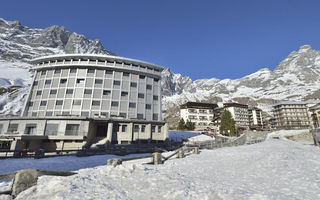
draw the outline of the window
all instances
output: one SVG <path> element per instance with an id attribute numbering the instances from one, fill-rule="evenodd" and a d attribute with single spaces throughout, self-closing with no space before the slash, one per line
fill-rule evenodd
<path id="1" fill-rule="evenodd" d="M 139 119 L 143 119 L 143 114 L 139 113 L 137 115 L 138 120 Z"/>
<path id="2" fill-rule="evenodd" d="M 32 117 L 36 117 L 37 116 L 37 112 L 32 112 L 31 115 Z"/>
<path id="3" fill-rule="evenodd" d="M 162 126 L 159 125 L 158 127 L 158 131 L 156 132 L 161 133 Z"/>
<path id="4" fill-rule="evenodd" d="M 151 90 L 152 90 L 152 85 L 147 84 L 146 87 L 146 89 Z"/>
<path id="5" fill-rule="evenodd" d="M 76 73 L 77 71 L 77 69 L 70 69 L 70 73 Z"/>
<path id="6" fill-rule="evenodd" d="M 154 78 L 154 82 L 158 82 L 160 80 L 158 78 Z"/>
<path id="7" fill-rule="evenodd" d="M 77 83 L 76 81 L 77 84 L 84 83 L 85 79 L 77 79 Z"/>
<path id="8" fill-rule="evenodd" d="M 34 103 L 31 101 L 29 103 L 29 107 L 32 107 Z"/>
<path id="9" fill-rule="evenodd" d="M 136 103 L 130 102 L 129 104 L 129 108 L 135 108 L 136 107 Z"/>
<path id="10" fill-rule="evenodd" d="M 118 107 L 119 103 L 116 101 L 112 101 L 111 104 L 112 107 Z"/>
<path id="11" fill-rule="evenodd" d="M 40 106 L 46 106 L 47 102 L 48 101 L 41 101 L 40 104 Z"/>
<path id="12" fill-rule="evenodd" d="M 128 96 L 128 92 L 121 92 L 121 96 L 125 96 L 123 97 Z"/>
<path id="13" fill-rule="evenodd" d="M 137 83 L 135 82 L 131 82 L 130 85 L 131 87 L 136 88 L 137 87 Z"/>
<path id="14" fill-rule="evenodd" d="M 75 136 L 79 134 L 79 129 L 80 125 L 78 124 L 67 124 L 66 128 L 65 135 L 71 135 Z"/>
<path id="15" fill-rule="evenodd" d="M 8 132 L 16 132 L 18 130 L 18 126 L 20 125 L 16 124 L 10 124 L 9 123 Z"/>
<path id="16" fill-rule="evenodd" d="M 145 132 L 145 128 L 146 126 L 145 125 L 141 125 L 141 132 Z"/>
<path id="17" fill-rule="evenodd" d="M 158 114 L 153 114 L 153 120 L 158 120 Z"/>
<path id="18" fill-rule="evenodd" d="M 125 118 L 126 118 L 126 113 L 119 113 L 119 116 Z"/>
<path id="19" fill-rule="evenodd" d="M 139 125 L 134 125 L 134 132 L 139 132 Z"/>
<path id="20" fill-rule="evenodd" d="M 58 134 L 58 130 L 59 124 L 46 124 L 45 133 L 45 135 L 49 136 L 56 135 Z"/>
<path id="21" fill-rule="evenodd" d="M 111 91 L 109 90 L 103 90 L 103 95 L 110 95 L 111 93 Z"/>
<path id="22" fill-rule="evenodd" d="M 100 101 L 93 100 L 92 102 L 92 106 L 100 106 Z"/>
<path id="23" fill-rule="evenodd" d="M 96 79 L 95 82 L 95 84 L 102 84 L 103 80 L 102 82 L 102 79 Z"/>
<path id="24" fill-rule="evenodd" d="M 34 81 L 34 86 L 37 86 L 38 85 L 38 81 Z"/>
<path id="25" fill-rule="evenodd" d="M 50 90 L 50 94 L 53 95 L 57 93 L 57 90 L 55 88 L 54 90 Z"/>
<path id="26" fill-rule="evenodd" d="M 81 112 L 81 116 L 89 117 L 87 116 L 89 116 L 89 112 Z"/>
<path id="27" fill-rule="evenodd" d="M 143 99 L 144 98 L 144 94 L 142 93 L 138 93 L 138 98 L 142 98 Z"/>
<path id="28" fill-rule="evenodd" d="M 90 89 L 85 89 L 84 92 L 84 94 L 92 94 L 92 90 Z"/>
<path id="29" fill-rule="evenodd" d="M 67 81 L 67 79 L 61 79 L 60 82 L 61 84 L 65 84 Z"/>
<path id="30" fill-rule="evenodd" d="M 151 133 L 155 133 L 155 127 L 156 129 L 155 125 L 152 125 L 151 128 Z"/>
<path id="31" fill-rule="evenodd" d="M 73 100 L 73 105 L 81 105 L 81 100 L 80 99 L 77 99 Z"/>
<path id="32" fill-rule="evenodd" d="M 127 130 L 127 125 L 122 125 L 121 128 L 122 129 L 121 132 L 126 132 Z"/>
<path id="33" fill-rule="evenodd" d="M 36 135 L 36 130 L 37 124 L 26 124 L 26 125 L 25 129 L 24 134 L 29 135 Z"/>
<path id="34" fill-rule="evenodd" d="M 73 94 L 73 89 L 67 89 L 66 92 L 66 94 Z"/>
<path id="35" fill-rule="evenodd" d="M 114 80 L 114 85 L 120 85 L 120 81 Z"/>
<path id="36" fill-rule="evenodd" d="M 153 100 L 158 100 L 158 96 L 157 95 L 153 95 Z"/>
<path id="37" fill-rule="evenodd" d="M 48 111 L 48 113 L 47 111 L 45 115 L 48 116 L 52 116 L 53 114 L 53 112 L 52 111 Z"/>
<path id="38" fill-rule="evenodd" d="M 40 90 L 36 92 L 36 95 L 39 96 L 42 94 L 42 90 L 41 92 Z"/>
<path id="39" fill-rule="evenodd" d="M 87 72 L 89 74 L 91 74 L 95 72 L 95 70 L 93 69 L 88 69 Z"/>
<path id="40" fill-rule="evenodd" d="M 60 74 L 61 73 L 61 69 L 56 69 L 54 73 L 55 74 Z"/>
<path id="41" fill-rule="evenodd" d="M 139 75 L 140 80 L 141 79 L 145 79 L 145 76 L 143 75 Z"/>
<path id="42" fill-rule="evenodd" d="M 128 77 L 129 77 L 129 73 L 125 72 L 123 72 L 123 76 Z"/>
<path id="43" fill-rule="evenodd" d="M 113 73 L 114 72 L 110 70 L 106 70 L 105 74 L 107 74 L 112 75 Z M 112 61 L 112 63 L 113 63 L 113 62 Z"/>
<path id="44" fill-rule="evenodd" d="M 46 71 L 41 71 L 41 75 L 46 75 Z"/>
<path id="45" fill-rule="evenodd" d="M 145 108 L 147 109 L 151 109 L 151 104 L 146 104 Z"/>
<path id="46" fill-rule="evenodd" d="M 56 103 L 56 105 L 62 105 L 63 104 L 63 100 L 57 100 Z"/>
<path id="47" fill-rule="evenodd" d="M 47 85 L 51 84 L 51 80 L 45 80 L 45 85 Z"/>

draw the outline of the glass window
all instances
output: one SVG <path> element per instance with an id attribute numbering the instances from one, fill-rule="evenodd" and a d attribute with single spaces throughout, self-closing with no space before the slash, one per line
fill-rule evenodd
<path id="1" fill-rule="evenodd" d="M 66 92 L 66 94 L 73 94 L 73 89 L 67 89 Z"/>
<path id="2" fill-rule="evenodd" d="M 100 101 L 93 100 L 92 103 L 93 106 L 100 106 Z"/>
<path id="3" fill-rule="evenodd" d="M 134 132 L 139 132 L 139 125 L 134 125 Z"/>
<path id="4" fill-rule="evenodd" d="M 29 103 L 29 107 L 33 106 L 34 103 L 31 101 Z"/>
<path id="5" fill-rule="evenodd" d="M 77 99 L 73 100 L 73 105 L 81 105 L 81 100 L 80 99 Z"/>
<path id="6" fill-rule="evenodd" d="M 77 83 L 79 84 L 80 83 L 84 83 L 85 79 L 77 79 Z"/>
<path id="7" fill-rule="evenodd" d="M 79 129 L 80 125 L 78 124 L 67 124 L 66 128 L 65 135 L 71 135 L 75 136 L 79 134 Z"/>
<path id="8" fill-rule="evenodd" d="M 46 75 L 46 71 L 41 71 L 41 75 Z"/>
<path id="9" fill-rule="evenodd" d="M 162 126 L 159 125 L 158 128 L 158 133 L 161 133 Z"/>
<path id="10" fill-rule="evenodd" d="M 45 80 L 45 85 L 47 85 L 51 84 L 51 80 Z"/>
<path id="11" fill-rule="evenodd" d="M 151 128 L 151 132 L 154 133 L 155 133 L 155 127 L 156 129 L 155 125 L 152 125 Z"/>
<path id="12" fill-rule="evenodd" d="M 76 73 L 77 71 L 77 69 L 75 68 L 71 69 L 70 68 L 70 73 Z"/>
<path id="13" fill-rule="evenodd" d="M 50 94 L 52 94 L 52 95 L 57 93 L 57 90 L 55 88 L 54 90 L 50 90 Z"/>
<path id="14" fill-rule="evenodd" d="M 129 105 L 130 108 L 135 108 L 136 107 L 136 103 L 130 102 Z"/>
<path id="15" fill-rule="evenodd" d="M 143 114 L 139 113 L 137 115 L 138 120 L 139 119 L 143 119 Z"/>
<path id="16" fill-rule="evenodd" d="M 103 95 L 110 95 L 111 93 L 111 91 L 109 90 L 103 90 Z"/>
<path id="17" fill-rule="evenodd" d="M 61 73 L 61 69 L 56 69 L 54 73 L 55 74 L 60 74 Z"/>
<path id="18" fill-rule="evenodd" d="M 59 124 L 46 124 L 45 133 L 45 135 L 50 136 L 54 135 L 58 135 L 58 130 Z"/>
<path id="19" fill-rule="evenodd" d="M 48 101 L 41 101 L 40 104 L 40 106 L 46 106 L 47 102 Z"/>
<path id="20" fill-rule="evenodd" d="M 154 82 L 158 82 L 160 80 L 158 78 L 154 78 Z"/>
<path id="21" fill-rule="evenodd" d="M 87 116 L 89 116 L 89 112 L 81 112 L 81 116 L 89 117 Z"/>
<path id="22" fill-rule="evenodd" d="M 36 95 L 39 96 L 42 94 L 42 91 L 38 90 L 40 91 L 37 91 Z"/>
<path id="23" fill-rule="evenodd" d="M 63 100 L 57 100 L 56 103 L 56 105 L 62 105 L 63 104 Z"/>
<path id="24" fill-rule="evenodd" d="M 92 94 L 92 89 L 85 89 L 84 92 L 84 94 Z"/>
<path id="25" fill-rule="evenodd" d="M 113 73 L 114 72 L 110 70 L 106 70 L 106 74 L 112 75 Z"/>
<path id="26" fill-rule="evenodd" d="M 53 112 L 52 111 L 48 111 L 47 113 L 46 111 L 46 116 L 52 116 L 53 114 Z"/>
<path id="27" fill-rule="evenodd" d="M 158 114 L 153 114 L 153 120 L 158 120 Z"/>
<path id="28" fill-rule="evenodd" d="M 145 125 L 141 125 L 141 132 L 145 132 L 145 128 L 146 126 Z"/>
<path id="29" fill-rule="evenodd" d="M 66 83 L 67 81 L 67 79 L 61 79 L 60 82 L 62 84 Z"/>
<path id="30" fill-rule="evenodd" d="M 136 82 L 132 82 L 131 81 L 130 86 L 136 88 L 137 87 L 137 83 Z"/>
<path id="31" fill-rule="evenodd" d="M 139 75 L 140 80 L 141 79 L 145 79 L 145 76 L 143 75 Z"/>
<path id="32" fill-rule="evenodd" d="M 120 85 L 120 81 L 114 80 L 114 85 Z"/>
<path id="33" fill-rule="evenodd" d="M 123 72 L 123 76 L 124 76 L 128 77 L 129 75 L 129 73 L 125 72 Z"/>
<path id="34" fill-rule="evenodd" d="M 125 118 L 126 118 L 126 115 L 128 114 L 124 113 L 119 113 L 119 116 Z"/>
<path id="35" fill-rule="evenodd" d="M 146 87 L 146 89 L 151 90 L 152 90 L 152 85 L 147 84 Z"/>
<path id="36" fill-rule="evenodd" d="M 128 96 L 128 92 L 121 92 L 121 96 Z"/>
<path id="37" fill-rule="evenodd" d="M 29 135 L 36 135 L 36 130 L 37 124 L 26 124 L 25 130 L 24 134 Z"/>
<path id="38" fill-rule="evenodd" d="M 102 84 L 103 80 L 102 82 L 102 79 L 95 79 L 95 84 Z"/>
<path id="39" fill-rule="evenodd" d="M 153 100 L 158 100 L 158 96 L 157 95 L 153 95 Z"/>
<path id="40" fill-rule="evenodd" d="M 144 94 L 142 93 L 138 93 L 138 98 L 144 98 Z"/>
<path id="41" fill-rule="evenodd" d="M 147 109 L 151 109 L 151 104 L 146 104 L 145 108 Z"/>
<path id="42" fill-rule="evenodd" d="M 38 116 L 37 115 L 37 112 L 32 112 L 31 116 L 34 117 Z"/>
<path id="43" fill-rule="evenodd" d="M 116 107 L 118 107 L 119 103 L 120 102 L 114 101 L 112 101 L 111 104 L 111 106 Z"/>
<path id="44" fill-rule="evenodd" d="M 38 85 L 38 81 L 34 81 L 34 86 L 37 86 Z"/>
<path id="45" fill-rule="evenodd" d="M 123 125 L 121 126 L 122 132 L 126 132 L 127 130 L 127 125 Z"/>
<path id="46" fill-rule="evenodd" d="M 8 131 L 9 132 L 16 132 L 18 129 L 19 124 L 9 124 Z"/>
<path id="47" fill-rule="evenodd" d="M 96 71 L 93 69 L 89 69 L 88 68 L 87 73 L 94 73 Z"/>

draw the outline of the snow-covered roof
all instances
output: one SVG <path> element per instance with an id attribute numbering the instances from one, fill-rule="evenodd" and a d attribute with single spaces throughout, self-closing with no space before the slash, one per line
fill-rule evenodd
<path id="1" fill-rule="evenodd" d="M 272 105 L 273 107 L 281 105 L 300 105 L 311 104 L 315 104 L 320 103 L 320 100 L 308 100 L 304 101 L 282 101 Z"/>

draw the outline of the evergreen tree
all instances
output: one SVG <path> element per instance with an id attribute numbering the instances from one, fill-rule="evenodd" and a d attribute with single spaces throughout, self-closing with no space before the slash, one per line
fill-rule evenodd
<path id="1" fill-rule="evenodd" d="M 231 113 L 227 110 L 226 110 L 222 113 L 221 118 L 220 133 L 225 133 L 225 135 L 232 136 L 236 136 L 236 131 L 234 118 L 233 120 Z"/>
<path id="2" fill-rule="evenodd" d="M 195 129 L 193 122 L 192 124 L 191 120 L 187 120 L 186 124 L 185 125 L 186 129 L 189 130 L 194 130 L 194 127 Z"/>
<path id="3" fill-rule="evenodd" d="M 181 118 L 178 124 L 178 125 L 177 129 L 180 130 L 184 130 L 186 128 L 184 119 L 182 118 Z"/>

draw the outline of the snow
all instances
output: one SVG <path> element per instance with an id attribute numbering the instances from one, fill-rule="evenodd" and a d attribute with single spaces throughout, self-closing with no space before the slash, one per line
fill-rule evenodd
<path id="1" fill-rule="evenodd" d="M 216 139 L 207 135 L 197 135 L 199 136 L 195 136 L 188 139 L 188 141 L 194 142 L 207 141 L 212 141 Z"/>
<path id="2" fill-rule="evenodd" d="M 199 155 L 191 154 L 183 159 L 172 158 L 162 165 L 153 166 L 144 164 L 151 159 L 143 159 L 125 162 L 121 166 L 113 167 L 104 165 L 93 168 L 79 170 L 77 175 L 66 177 L 57 177 L 43 176 L 39 178 L 37 185 L 23 192 L 15 199 L 33 199 L 121 199 L 247 199 L 320 199 L 320 173 L 320 149 L 312 145 L 281 139 L 268 139 L 267 141 L 257 144 L 223 148 L 212 150 L 203 150 Z M 279 130 L 278 135 L 291 134 Z M 0 199 L 6 199 L 8 196 L 0 196 Z"/>

